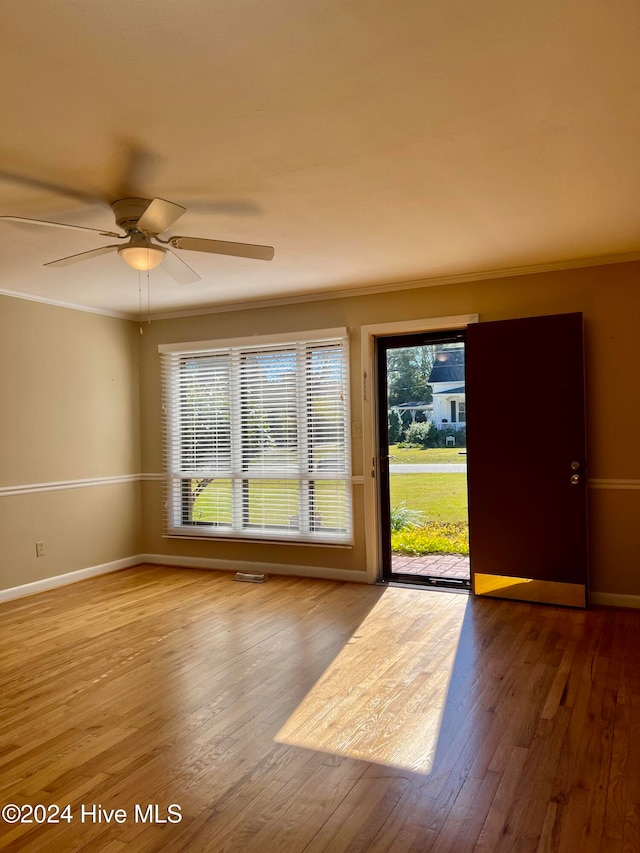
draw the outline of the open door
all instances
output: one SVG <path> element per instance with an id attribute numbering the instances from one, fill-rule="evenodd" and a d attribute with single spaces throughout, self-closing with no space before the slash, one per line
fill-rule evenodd
<path id="1" fill-rule="evenodd" d="M 376 338 L 379 456 L 379 488 L 381 535 L 382 579 L 386 581 L 462 590 L 470 590 L 466 466 L 465 346 L 465 330 L 450 330 Z"/>
<path id="2" fill-rule="evenodd" d="M 584 607 L 587 599 L 587 549 L 586 460 L 582 314 L 570 314 L 471 324 L 467 330 L 467 369 L 469 531 L 472 587 L 475 594 Z"/>

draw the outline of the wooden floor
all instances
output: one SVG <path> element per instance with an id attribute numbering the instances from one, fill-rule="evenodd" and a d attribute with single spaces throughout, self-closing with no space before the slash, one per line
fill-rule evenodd
<path id="1" fill-rule="evenodd" d="M 236 583 L 228 573 L 141 567 L 0 605 L 0 805 L 47 806 L 32 813 L 39 818 L 69 804 L 70 823 L 0 825 L 0 847 L 18 851 L 136 851 L 372 852 L 555 851 L 578 853 L 640 851 L 640 612 L 604 610 L 586 612 L 471 598 L 460 594 L 275 577 L 262 585 Z M 176 819 L 169 805 L 180 805 L 181 822 L 151 824 L 139 818 Z"/>

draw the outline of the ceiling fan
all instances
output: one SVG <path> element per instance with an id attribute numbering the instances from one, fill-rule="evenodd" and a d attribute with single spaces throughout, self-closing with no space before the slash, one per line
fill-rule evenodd
<path id="1" fill-rule="evenodd" d="M 48 267 L 62 267 L 115 251 L 133 269 L 147 271 L 162 263 L 166 272 L 180 284 L 194 283 L 202 278 L 170 248 L 233 256 L 270 261 L 274 255 L 273 247 L 253 244 L 224 241 L 185 236 L 172 236 L 164 240 L 159 236 L 167 231 L 186 211 L 185 207 L 160 198 L 149 199 L 132 197 L 119 199 L 111 203 L 117 226 L 125 233 L 15 216 L 0 216 L 0 220 L 97 233 L 102 236 L 127 241 L 122 244 L 111 244 L 52 261 L 44 265 Z"/>

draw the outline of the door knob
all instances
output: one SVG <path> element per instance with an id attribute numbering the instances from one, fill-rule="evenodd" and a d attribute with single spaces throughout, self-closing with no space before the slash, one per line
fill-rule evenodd
<path id="1" fill-rule="evenodd" d="M 575 474 L 571 476 L 570 481 L 572 485 L 578 485 L 581 483 L 581 479 L 580 475 L 576 474 Z"/>
<path id="2" fill-rule="evenodd" d="M 580 470 L 580 462 L 576 461 L 572 461 L 571 464 L 571 470 L 576 471 Z"/>

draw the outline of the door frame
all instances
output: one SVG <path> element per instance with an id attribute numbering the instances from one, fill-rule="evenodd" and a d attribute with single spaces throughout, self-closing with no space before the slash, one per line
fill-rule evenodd
<path id="1" fill-rule="evenodd" d="M 379 402 L 386 400 L 386 409 L 378 408 L 378 440 L 380 465 L 378 469 L 379 516 L 380 520 L 381 574 L 383 582 L 393 582 L 423 586 L 437 586 L 450 589 L 471 591 L 471 579 L 465 582 L 435 575 L 415 575 L 393 570 L 392 534 L 391 525 L 391 476 L 389 471 L 388 418 L 388 353 L 394 350 L 394 344 L 401 348 L 418 348 L 422 346 L 436 347 L 443 343 L 460 343 L 465 350 L 467 328 L 456 327 L 456 329 L 421 332 L 377 338 L 377 378 L 376 395 Z M 451 401 L 451 415 L 456 401 Z M 450 417 L 450 422 L 455 424 L 456 418 Z"/>
<path id="2" fill-rule="evenodd" d="M 379 466 L 378 405 L 377 393 L 376 338 L 381 337 L 400 336 L 413 333 L 446 331 L 466 328 L 469 324 L 479 322 L 479 314 L 460 315 L 401 321 L 361 326 L 361 389 L 362 409 L 363 489 L 365 531 L 365 548 L 367 583 L 375 583 L 382 580 L 382 558 L 381 513 L 378 479 Z"/>

